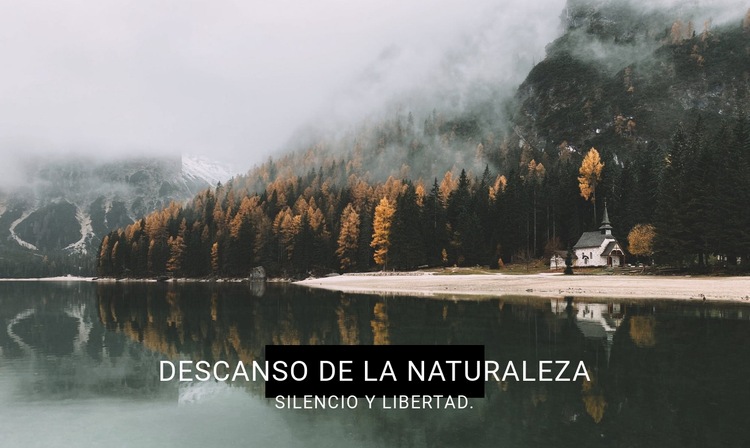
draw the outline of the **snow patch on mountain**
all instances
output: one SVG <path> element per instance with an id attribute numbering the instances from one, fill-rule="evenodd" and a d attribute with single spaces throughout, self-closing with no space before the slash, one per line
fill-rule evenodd
<path id="1" fill-rule="evenodd" d="M 184 203 L 200 192 L 215 186 L 218 182 L 225 183 L 239 172 L 206 157 L 176 155 L 151 157 L 145 156 L 102 159 L 77 156 L 51 156 L 44 158 L 29 157 L 22 165 L 24 183 L 0 189 L 0 232 L 6 236 L 0 239 L 0 255 L 6 260 L 42 260 L 44 255 L 70 255 L 70 263 L 63 257 L 58 265 L 67 272 L 80 275 L 81 260 L 91 265 L 91 258 L 96 255 L 98 244 L 105 235 L 114 229 L 121 228 L 154 211 L 164 208 L 172 201 Z"/>
<path id="2" fill-rule="evenodd" d="M 194 180 L 201 180 L 213 186 L 220 182 L 224 183 L 234 176 L 240 174 L 227 165 L 214 161 L 202 156 L 186 155 L 182 155 L 182 173 L 186 178 Z"/>
<path id="3" fill-rule="evenodd" d="M 92 223 L 90 217 L 80 206 L 76 205 L 76 218 L 81 227 L 81 239 L 65 247 L 65 250 L 70 250 L 75 253 L 86 254 L 87 252 L 87 246 L 94 235 Z"/>
<path id="4" fill-rule="evenodd" d="M 24 221 L 29 215 L 35 211 L 35 209 L 31 209 L 23 212 L 23 214 L 17 219 L 10 224 L 9 230 L 11 237 L 21 246 L 27 249 L 37 251 L 38 249 L 34 244 L 29 243 L 22 239 L 15 233 L 15 229 L 17 225 Z"/>

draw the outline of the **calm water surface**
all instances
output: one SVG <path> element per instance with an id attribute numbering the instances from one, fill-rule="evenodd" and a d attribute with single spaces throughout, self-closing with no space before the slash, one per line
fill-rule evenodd
<path id="1" fill-rule="evenodd" d="M 179 446 L 323 447 L 382 446 L 406 447 L 473 446 L 514 447 L 747 447 L 750 439 L 750 306 L 607 299 L 594 303 L 509 298 L 459 302 L 405 297 L 354 296 L 289 286 L 50 283 L 0 283 L 0 447 L 156 447 Z M 535 362 L 541 359 L 584 360 L 593 380 L 589 383 L 486 383 L 485 399 L 472 399 L 473 410 L 391 410 L 359 408 L 352 410 L 279 410 L 263 396 L 263 384 L 194 383 L 159 382 L 159 360 L 262 361 L 266 344 L 484 344 L 487 359 Z"/>

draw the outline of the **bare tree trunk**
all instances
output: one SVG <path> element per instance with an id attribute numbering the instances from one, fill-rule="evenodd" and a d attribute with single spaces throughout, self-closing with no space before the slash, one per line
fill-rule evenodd
<path id="1" fill-rule="evenodd" d="M 593 224 L 595 228 L 597 223 L 596 203 L 595 188 L 592 194 L 593 209 L 594 215 L 594 219 Z"/>
<path id="2" fill-rule="evenodd" d="M 530 250 L 530 222 L 528 214 L 527 215 L 527 220 L 526 218 L 527 224 L 527 241 L 526 254 L 526 258 L 528 258 Z"/>
<path id="3" fill-rule="evenodd" d="M 535 187 L 533 194 L 534 194 L 533 207 L 533 213 L 534 227 L 533 236 L 534 238 L 533 242 L 534 256 L 536 256 L 538 252 L 537 251 L 537 204 L 536 189 Z"/>

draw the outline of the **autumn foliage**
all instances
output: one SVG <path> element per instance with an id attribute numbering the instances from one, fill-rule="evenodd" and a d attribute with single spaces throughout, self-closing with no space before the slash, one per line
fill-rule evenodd
<path id="1" fill-rule="evenodd" d="M 599 153 L 596 149 L 592 147 L 583 160 L 579 170 L 579 175 L 578 179 L 581 196 L 585 199 L 595 202 L 596 198 L 596 188 L 601 179 L 604 165 L 601 161 Z"/>
<path id="2" fill-rule="evenodd" d="M 395 210 L 393 206 L 386 197 L 383 197 L 375 210 L 375 216 L 373 225 L 374 231 L 371 246 L 375 250 L 374 255 L 374 260 L 377 265 L 387 268 L 388 258 L 388 254 L 391 244 L 391 229 L 393 217 Z"/>
<path id="3" fill-rule="evenodd" d="M 568 144 L 557 144 L 549 151 L 520 146 L 502 171 L 487 164 L 479 175 L 467 169 L 434 167 L 430 179 L 389 176 L 381 179 L 367 170 L 371 147 L 356 145 L 345 158 L 336 159 L 321 145 L 267 163 L 222 185 L 203 191 L 187 204 L 173 203 L 105 236 L 97 253 L 98 275 L 120 277 L 247 277 L 254 268 L 262 265 L 270 276 L 304 277 L 311 274 L 382 269 L 414 269 L 424 266 L 485 266 L 492 267 L 543 256 L 547 247 L 565 248 L 575 243 L 582 233 L 598 226 L 601 218 L 596 213 L 598 190 L 606 191 L 609 215 L 616 237 L 623 239 L 632 229 L 631 254 L 652 255 L 659 261 L 707 260 L 710 254 L 719 254 L 730 263 L 750 258 L 748 201 L 750 154 L 747 122 L 741 116 L 732 129 L 725 128 L 709 138 L 699 124 L 690 135 L 679 129 L 669 149 L 653 143 L 638 147 L 633 156 L 619 158 L 610 147 L 581 153 Z M 511 150 L 487 139 L 481 152 L 484 157 Z M 413 167 L 404 163 L 396 170 L 407 175 Z M 653 223 L 653 227 L 635 225 L 639 223 Z"/>
<path id="4" fill-rule="evenodd" d="M 655 230 L 653 225 L 649 224 L 636 224 L 628 235 L 628 249 L 631 254 L 650 257 L 653 253 L 653 242 L 655 235 Z"/>

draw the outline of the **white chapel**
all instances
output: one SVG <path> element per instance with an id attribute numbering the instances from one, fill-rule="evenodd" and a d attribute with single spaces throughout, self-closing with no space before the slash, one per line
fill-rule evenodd
<path id="1" fill-rule="evenodd" d="M 609 221 L 607 208 L 605 204 L 602 223 L 598 231 L 584 232 L 576 243 L 573 248 L 575 264 L 576 267 L 598 267 L 609 266 L 613 267 L 622 266 L 624 262 L 624 254 L 622 249 L 612 233 L 612 227 Z"/>

